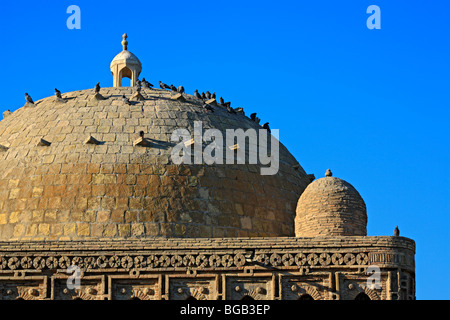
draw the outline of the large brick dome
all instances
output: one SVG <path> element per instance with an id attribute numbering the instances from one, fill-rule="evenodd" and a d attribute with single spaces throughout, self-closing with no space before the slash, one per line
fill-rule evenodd
<path id="1" fill-rule="evenodd" d="M 158 89 L 142 89 L 141 93 L 146 99 L 128 105 L 122 101 L 122 94 L 130 98 L 134 88 L 102 88 L 101 93 L 105 100 L 95 99 L 92 89 L 63 94 L 65 104 L 52 97 L 43 99 L 30 106 L 24 106 L 0 121 L 0 190 L 0 240 L 85 239 L 139 237 L 226 237 L 249 236 L 293 236 L 295 209 L 298 198 L 311 180 L 284 146 L 280 145 L 280 168 L 276 175 L 266 176 L 260 175 L 260 165 L 174 165 L 170 156 L 173 146 L 171 135 L 176 128 L 186 128 L 192 131 L 194 121 L 202 121 L 204 128 L 214 128 L 223 132 L 227 129 L 261 128 L 258 124 L 242 114 L 230 114 L 224 107 L 214 106 L 214 112 L 205 112 L 202 102 L 190 95 L 184 95 L 185 101 L 172 100 L 170 92 Z M 149 142 L 148 146 L 134 145 L 142 130 Z"/>
<path id="2" fill-rule="evenodd" d="M 309 185 L 302 194 L 298 202 L 295 223 L 295 233 L 297 237 L 338 236 L 366 236 L 367 217 L 366 206 L 364 201 L 356 189 L 349 183 L 341 179 L 331 176 L 331 171 L 328 170 L 326 177 L 316 180 Z"/>

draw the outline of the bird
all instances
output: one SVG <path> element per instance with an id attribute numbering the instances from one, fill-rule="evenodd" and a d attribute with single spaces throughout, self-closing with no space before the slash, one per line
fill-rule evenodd
<path id="1" fill-rule="evenodd" d="M 159 80 L 159 85 L 161 89 L 170 89 L 170 88 L 167 84 L 163 83 L 160 81 Z"/>
<path id="2" fill-rule="evenodd" d="M 241 114 L 245 116 L 245 113 L 243 108 L 241 107 L 237 107 L 239 108 L 234 108 L 234 111 L 237 111 L 235 112 Z"/>
<path id="3" fill-rule="evenodd" d="M 177 92 L 177 88 L 172 84 L 171 83 L 170 88 L 173 92 Z"/>
<path id="4" fill-rule="evenodd" d="M 216 94 L 214 91 L 211 96 L 212 99 L 216 99 Z"/>
<path id="5" fill-rule="evenodd" d="M 135 85 L 135 87 L 140 88 L 142 86 L 142 82 L 138 79 L 137 78 Z"/>
<path id="6" fill-rule="evenodd" d="M 394 230 L 394 236 L 398 237 L 400 235 L 400 231 L 397 225 L 396 228 Z"/>
<path id="7" fill-rule="evenodd" d="M 269 126 L 269 122 L 265 122 L 267 123 L 263 124 L 262 128 L 268 130 L 269 134 L 271 131 Z"/>
<path id="8" fill-rule="evenodd" d="M 260 118 L 256 117 L 257 113 L 252 113 L 250 116 L 251 120 L 252 120 L 259 124 L 260 122 Z"/>
<path id="9" fill-rule="evenodd" d="M 232 114 L 236 114 L 236 111 L 232 108 L 229 106 L 226 107 L 228 112 Z"/>
<path id="10" fill-rule="evenodd" d="M 196 89 L 194 93 L 194 96 L 199 99 L 203 99 L 202 98 L 197 89 Z"/>
<path id="11" fill-rule="evenodd" d="M 139 134 L 141 138 L 144 138 L 144 131 L 140 131 Z"/>
<path id="12" fill-rule="evenodd" d="M 222 105 L 225 103 L 223 98 L 221 96 L 219 99 L 219 103 Z"/>
<path id="13" fill-rule="evenodd" d="M 145 88 L 149 88 L 153 87 L 153 84 L 152 84 L 145 80 L 147 79 L 143 78 L 142 81 L 141 81 L 144 87 Z"/>
<path id="14" fill-rule="evenodd" d="M 206 111 L 214 112 L 213 108 L 209 105 L 208 104 L 204 104 L 203 107 Z"/>
<path id="15" fill-rule="evenodd" d="M 34 104 L 34 102 L 31 97 L 28 93 L 25 93 L 25 98 L 28 103 Z"/>
<path id="16" fill-rule="evenodd" d="M 185 91 L 184 87 L 183 86 L 179 86 L 177 89 L 178 92 L 180 93 L 184 93 Z"/>
<path id="17" fill-rule="evenodd" d="M 58 98 L 62 99 L 62 96 L 60 91 L 56 88 L 55 89 L 55 96 Z"/>
<path id="18" fill-rule="evenodd" d="M 208 101 L 209 100 L 211 99 L 211 94 L 208 90 L 205 94 L 205 95 Z"/>
<path id="19" fill-rule="evenodd" d="M 332 177 L 333 174 L 332 173 L 330 169 L 327 169 L 325 175 L 327 177 Z"/>
<path id="20" fill-rule="evenodd" d="M 127 99 L 125 95 L 122 95 L 122 101 L 126 104 L 130 104 L 130 102 L 128 98 Z"/>
<path id="21" fill-rule="evenodd" d="M 225 102 L 227 103 L 222 103 L 223 106 L 227 107 L 231 107 L 231 102 Z"/>
<path id="22" fill-rule="evenodd" d="M 201 99 L 206 100 L 206 94 L 203 92 L 202 91 L 201 98 Z"/>
<path id="23" fill-rule="evenodd" d="M 101 88 L 100 85 L 100 83 L 98 82 L 95 87 L 94 90 L 95 93 L 99 93 Z"/>

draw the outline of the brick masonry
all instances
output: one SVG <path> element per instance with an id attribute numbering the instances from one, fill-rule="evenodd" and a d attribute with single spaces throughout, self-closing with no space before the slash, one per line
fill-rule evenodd
<path id="1" fill-rule="evenodd" d="M 215 128 L 225 133 L 226 129 L 261 129 L 259 125 L 242 114 L 229 114 L 224 107 L 215 106 L 215 113 L 206 113 L 200 101 L 189 95 L 182 101 L 170 100 L 171 92 L 155 89 L 142 89 L 141 93 L 146 99 L 128 105 L 121 101 L 122 93 L 130 97 L 133 92 L 132 88 L 104 88 L 100 91 L 105 100 L 96 100 L 91 89 L 62 94 L 67 103 L 62 103 L 51 97 L 37 101 L 34 107 L 26 106 L 14 112 L 0 122 L 0 144 L 8 148 L 0 153 L 0 239 L 64 240 L 127 237 L 141 238 L 152 237 L 219 237 L 294 236 L 294 229 L 292 223 L 298 198 L 310 181 L 302 168 L 294 169 L 298 161 L 280 144 L 280 172 L 274 176 L 260 176 L 260 165 L 173 165 L 170 156 L 173 144 L 170 140 L 173 131 L 178 128 L 186 128 L 193 132 L 193 121 L 202 121 L 204 128 Z M 149 142 L 148 147 L 133 144 L 142 130 Z M 84 144 L 89 137 L 94 138 L 100 144 Z M 41 138 L 49 142 L 49 146 L 37 145 Z"/>
<path id="2" fill-rule="evenodd" d="M 307 296 L 314 299 L 337 300 L 355 299 L 358 294 L 363 293 L 371 299 L 415 299 L 414 263 L 415 241 L 401 237 L 351 237 L 277 238 L 168 239 L 150 240 L 111 239 L 91 241 L 0 242 L 0 299 L 48 299 L 69 300 L 78 298 L 99 300 L 108 299 L 164 299 L 177 300 L 190 298 L 201 299 L 222 299 L 237 300 L 247 297 L 257 300 L 298 299 Z M 69 276 L 66 272 L 69 265 L 77 265 L 82 269 L 81 289 L 68 290 L 66 283 Z M 372 290 L 366 282 L 369 276 L 368 267 L 377 265 L 381 271 L 381 288 Z"/>
<path id="3" fill-rule="evenodd" d="M 401 237 L 367 237 L 365 205 L 357 192 L 341 180 L 318 180 L 310 185 L 310 178 L 284 146 L 280 144 L 280 172 L 274 176 L 260 176 L 260 165 L 173 165 L 170 158 L 172 131 L 178 128 L 193 129 L 193 121 L 201 120 L 205 129 L 261 128 L 243 114 L 231 114 L 216 104 L 213 113 L 205 112 L 200 101 L 189 95 L 183 100 L 173 100 L 169 92 L 156 89 L 141 89 L 143 99 L 128 105 L 121 101 L 122 93 L 129 97 L 135 92 L 130 88 L 103 88 L 96 98 L 90 89 L 63 94 L 65 104 L 51 96 L 7 115 L 0 123 L 0 299 L 61 300 L 188 299 L 240 299 L 273 300 L 306 298 L 336 300 L 356 299 L 362 295 L 370 299 L 415 299 L 414 241 Z M 81 271 L 81 289 L 69 289 L 67 268 L 77 266 Z M 367 285 L 372 265 L 380 268 L 381 288 L 373 289 Z M 140 131 L 144 131 L 146 141 L 137 141 Z M 294 239 L 294 219 L 297 204 L 296 234 Z M 326 186 L 322 185 L 322 181 L 336 181 Z M 304 206 L 302 193 L 309 199 Z"/>
<path id="4" fill-rule="evenodd" d="M 297 237 L 334 236 L 365 236 L 367 233 L 366 229 L 367 221 L 366 205 L 357 190 L 349 183 L 341 179 L 331 176 L 318 179 L 310 184 L 302 194 L 298 202 L 297 209 L 297 214 L 295 220 L 295 232 Z"/>

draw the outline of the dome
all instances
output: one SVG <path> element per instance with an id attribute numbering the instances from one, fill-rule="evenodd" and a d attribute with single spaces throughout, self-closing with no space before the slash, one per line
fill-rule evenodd
<path id="1" fill-rule="evenodd" d="M 309 178 L 289 151 L 281 144 L 279 171 L 274 175 L 260 175 L 260 164 L 208 165 L 204 164 L 176 165 L 171 159 L 172 144 L 171 137 L 174 130 L 180 128 L 193 131 L 194 121 L 201 121 L 204 128 L 213 128 L 223 132 L 227 129 L 261 129 L 260 125 L 242 114 L 230 114 L 224 107 L 214 106 L 214 112 L 206 112 L 201 101 L 190 95 L 184 94 L 184 100 L 174 100 L 170 91 L 144 88 L 139 92 L 146 99 L 127 104 L 122 101 L 122 95 L 129 97 L 136 92 L 130 87 L 101 88 L 102 99 L 96 99 L 92 89 L 63 93 L 65 103 L 52 96 L 18 109 L 0 122 L 0 190 L 0 240 L 64 240 L 167 237 L 223 237 L 294 236 L 295 207 L 299 196 L 310 182 Z M 142 130 L 149 145 L 142 146 L 139 140 Z"/>
<path id="2" fill-rule="evenodd" d="M 326 176 L 311 183 L 302 194 L 298 202 L 295 223 L 295 232 L 297 237 L 336 236 L 366 236 L 367 215 L 364 201 L 356 189 L 349 183 L 341 179 L 332 176 L 331 171 L 328 170 Z"/>
<path id="3" fill-rule="evenodd" d="M 141 66 L 141 63 L 137 57 L 132 53 L 127 50 L 124 50 L 115 56 L 111 63 L 111 69 L 115 64 L 119 63 L 123 63 Z"/>

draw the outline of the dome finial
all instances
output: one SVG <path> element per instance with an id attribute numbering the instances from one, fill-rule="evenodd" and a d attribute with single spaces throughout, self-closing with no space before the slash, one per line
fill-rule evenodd
<path id="1" fill-rule="evenodd" d="M 332 177 L 332 173 L 330 169 L 327 169 L 326 173 L 325 174 L 326 177 Z"/>
<path id="2" fill-rule="evenodd" d="M 124 33 L 122 37 L 123 39 L 122 43 L 123 47 L 123 50 L 126 51 L 127 49 L 128 41 L 126 40 L 127 38 L 127 33 Z"/>

